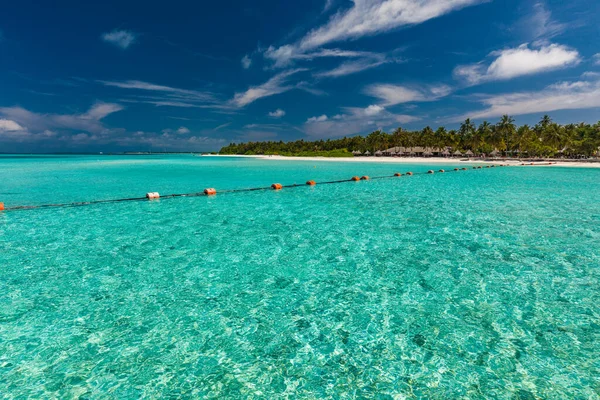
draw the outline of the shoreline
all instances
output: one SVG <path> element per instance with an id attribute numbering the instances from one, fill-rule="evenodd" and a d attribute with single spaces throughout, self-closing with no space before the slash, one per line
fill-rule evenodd
<path id="1" fill-rule="evenodd" d="M 288 161 L 317 161 L 340 162 L 377 163 L 400 164 L 420 164 L 424 165 L 431 164 L 459 165 L 488 164 L 506 164 L 514 166 L 519 166 L 523 163 L 532 163 L 532 161 L 508 160 L 499 159 L 495 160 L 467 159 L 436 157 L 430 157 L 426 158 L 420 157 L 407 158 L 393 157 L 298 157 L 258 155 L 202 155 L 202 157 L 226 157 L 253 158 L 265 160 Z M 533 162 L 534 166 L 543 167 L 566 167 L 589 168 L 600 168 L 600 162 L 564 161 L 556 160 L 546 161 Z M 548 165 L 549 161 L 553 164 Z"/>

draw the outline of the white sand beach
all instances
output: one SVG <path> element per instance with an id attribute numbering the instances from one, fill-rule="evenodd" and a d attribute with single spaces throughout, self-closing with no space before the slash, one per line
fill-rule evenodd
<path id="1" fill-rule="evenodd" d="M 314 161 L 337 162 L 374 163 L 407 164 L 419 164 L 430 165 L 434 164 L 455 165 L 467 165 L 478 164 L 482 165 L 489 164 L 506 164 L 514 166 L 519 166 L 525 163 L 530 167 L 531 161 L 504 160 L 502 159 L 490 160 L 474 159 L 476 158 L 467 159 L 436 157 L 429 157 L 425 158 L 415 157 L 342 157 L 338 158 L 332 157 L 296 157 L 257 155 L 202 155 L 208 157 L 231 157 L 254 158 L 277 161 Z M 533 162 L 534 166 L 541 167 L 567 167 L 590 168 L 600 168 L 600 161 L 595 162 L 551 160 L 553 161 L 545 161 Z"/>

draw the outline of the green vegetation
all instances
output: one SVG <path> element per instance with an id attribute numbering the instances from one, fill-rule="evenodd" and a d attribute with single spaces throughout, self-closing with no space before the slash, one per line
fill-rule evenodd
<path id="1" fill-rule="evenodd" d="M 416 146 L 442 148 L 449 147 L 455 150 L 465 151 L 470 150 L 476 154 L 489 154 L 495 150 L 506 156 L 523 157 L 587 157 L 598 155 L 600 148 L 600 122 L 593 125 L 582 123 L 578 124 L 560 125 L 552 121 L 550 117 L 544 116 L 539 123 L 532 127 L 525 125 L 518 127 L 514 124 L 514 118 L 504 115 L 499 122 L 493 125 L 487 122 L 481 123 L 478 127 L 468 119 L 456 130 L 446 130 L 443 126 L 434 131 L 429 126 L 419 131 L 409 131 L 398 128 L 390 134 L 380 131 L 373 132 L 366 136 L 355 136 L 332 140 L 281 142 L 263 142 L 233 143 L 220 149 L 220 154 L 307 156 L 346 157 L 352 156 L 352 151 L 364 152 L 368 150 L 372 153 L 394 147 L 412 147 Z"/>

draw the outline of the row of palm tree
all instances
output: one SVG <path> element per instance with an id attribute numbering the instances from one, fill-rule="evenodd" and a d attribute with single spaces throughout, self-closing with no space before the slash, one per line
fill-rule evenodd
<path id="1" fill-rule="evenodd" d="M 505 114 L 495 125 L 485 121 L 477 126 L 469 119 L 465 120 L 456 131 L 440 127 L 435 130 L 428 126 L 419 131 L 409 131 L 399 127 L 390 134 L 379 130 L 375 131 L 365 136 L 354 136 L 331 140 L 307 141 L 301 140 L 290 142 L 261 142 L 233 143 L 221 149 L 220 154 L 271 154 L 294 155 L 301 153 L 342 151 L 347 152 L 357 151 L 373 153 L 393 147 L 413 147 L 417 146 L 439 148 L 448 148 L 461 151 L 471 151 L 476 154 L 490 154 L 495 150 L 506 156 L 525 157 L 585 157 L 598 156 L 600 149 L 600 122 L 592 125 L 586 123 L 559 125 L 546 115 L 534 126 L 525 125 L 516 126 L 513 118 Z"/>

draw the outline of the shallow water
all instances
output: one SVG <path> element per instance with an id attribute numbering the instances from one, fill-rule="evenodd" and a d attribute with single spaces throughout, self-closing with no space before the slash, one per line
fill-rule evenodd
<path id="1" fill-rule="evenodd" d="M 600 351 L 600 172 L 594 169 L 510 167 L 267 191 L 64 208 L 6 212 L 0 214 L 0 393 L 8 397 L 107 398 L 170 397 L 221 398 L 273 398 L 289 396 L 308 398 L 523 398 L 600 398 Z M 0 200 L 8 206 L 142 196 L 150 190 L 164 193 L 197 192 L 208 186 L 221 189 L 342 179 L 355 175 L 390 175 L 398 171 L 427 171 L 427 166 L 389 165 L 203 158 L 187 156 L 69 156 L 36 158 L 1 158 Z"/>

